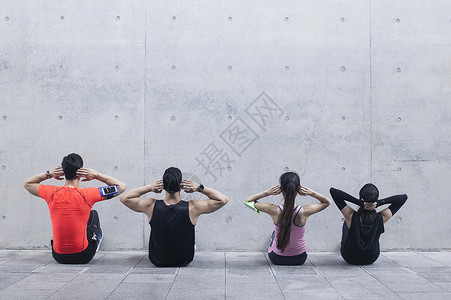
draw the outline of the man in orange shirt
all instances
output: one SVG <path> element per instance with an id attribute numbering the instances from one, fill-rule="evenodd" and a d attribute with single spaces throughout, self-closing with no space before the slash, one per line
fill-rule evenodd
<path id="1" fill-rule="evenodd" d="M 126 187 L 124 183 L 112 177 L 100 173 L 92 169 L 83 168 L 83 160 L 78 154 L 72 153 L 63 158 L 61 166 L 46 172 L 35 175 L 24 181 L 23 185 L 27 191 L 36 196 L 43 198 L 47 203 L 49 208 L 53 231 L 52 250 L 52 255 L 57 262 L 65 264 L 79 264 L 88 263 L 94 256 L 100 245 L 102 234 L 97 211 L 91 209 L 96 202 L 112 198 L 122 193 Z M 106 184 L 107 186 L 96 188 L 79 188 L 79 181 L 83 176 L 83 181 L 98 180 Z M 40 184 L 43 180 L 52 178 L 63 181 L 62 175 L 66 177 L 65 186 L 44 185 Z"/>

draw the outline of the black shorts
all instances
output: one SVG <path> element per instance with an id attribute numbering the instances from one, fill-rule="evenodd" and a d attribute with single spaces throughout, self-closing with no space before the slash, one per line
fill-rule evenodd
<path id="1" fill-rule="evenodd" d="M 89 243 L 87 248 L 81 252 L 68 254 L 60 254 L 54 251 L 53 246 L 53 240 L 51 241 L 52 247 L 52 255 L 55 260 L 59 263 L 64 264 L 85 264 L 89 262 L 94 256 L 96 252 L 97 246 L 97 242 L 94 240 L 89 240 Z"/>

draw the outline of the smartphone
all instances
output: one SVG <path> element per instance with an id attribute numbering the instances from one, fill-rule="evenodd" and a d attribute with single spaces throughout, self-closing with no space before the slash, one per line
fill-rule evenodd
<path id="1" fill-rule="evenodd" d="M 102 197 L 107 198 L 111 198 L 116 194 L 118 193 L 118 189 L 117 186 L 106 186 L 104 187 L 99 187 L 99 190 L 102 196 Z"/>

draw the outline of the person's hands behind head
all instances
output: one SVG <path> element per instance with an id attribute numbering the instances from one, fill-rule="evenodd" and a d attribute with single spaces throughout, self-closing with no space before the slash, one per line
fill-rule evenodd
<path id="1" fill-rule="evenodd" d="M 97 178 L 98 174 L 94 169 L 84 168 L 80 168 L 76 173 L 79 178 L 83 177 L 86 179 L 81 180 L 82 182 L 86 181 L 90 181 Z"/>
<path id="2" fill-rule="evenodd" d="M 155 193 L 161 193 L 164 188 L 163 180 L 157 180 L 150 184 L 151 191 Z"/>
<path id="3" fill-rule="evenodd" d="M 303 186 L 299 186 L 298 189 L 298 191 L 299 195 L 304 196 L 310 196 L 314 194 L 314 191 L 307 187 Z"/>
<path id="4" fill-rule="evenodd" d="M 267 195 L 276 195 L 280 194 L 282 190 L 281 189 L 280 185 L 275 185 L 277 186 L 274 186 L 268 189 L 266 192 Z"/>
<path id="5" fill-rule="evenodd" d="M 182 180 L 181 184 L 181 188 L 187 193 L 192 193 L 198 191 L 200 184 L 197 183 L 193 181 L 189 180 Z"/>
<path id="6" fill-rule="evenodd" d="M 377 202 L 364 202 L 364 207 L 362 207 L 366 210 L 375 210 L 377 206 Z"/>
<path id="7" fill-rule="evenodd" d="M 63 180 L 64 178 L 64 172 L 62 167 L 56 167 L 49 171 L 51 177 L 57 180 Z"/>

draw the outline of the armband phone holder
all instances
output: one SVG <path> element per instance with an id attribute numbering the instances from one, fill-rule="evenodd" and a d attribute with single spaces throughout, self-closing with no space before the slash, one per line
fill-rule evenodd
<path id="1" fill-rule="evenodd" d="M 260 211 L 255 207 L 255 203 L 254 201 L 250 202 L 246 202 L 245 200 L 244 204 L 248 207 L 254 210 L 255 212 L 260 213 Z"/>
<path id="2" fill-rule="evenodd" d="M 99 191 L 100 191 L 102 197 L 107 198 L 111 198 L 116 194 L 118 193 L 118 189 L 117 186 L 106 186 L 104 187 L 99 187 Z"/>

